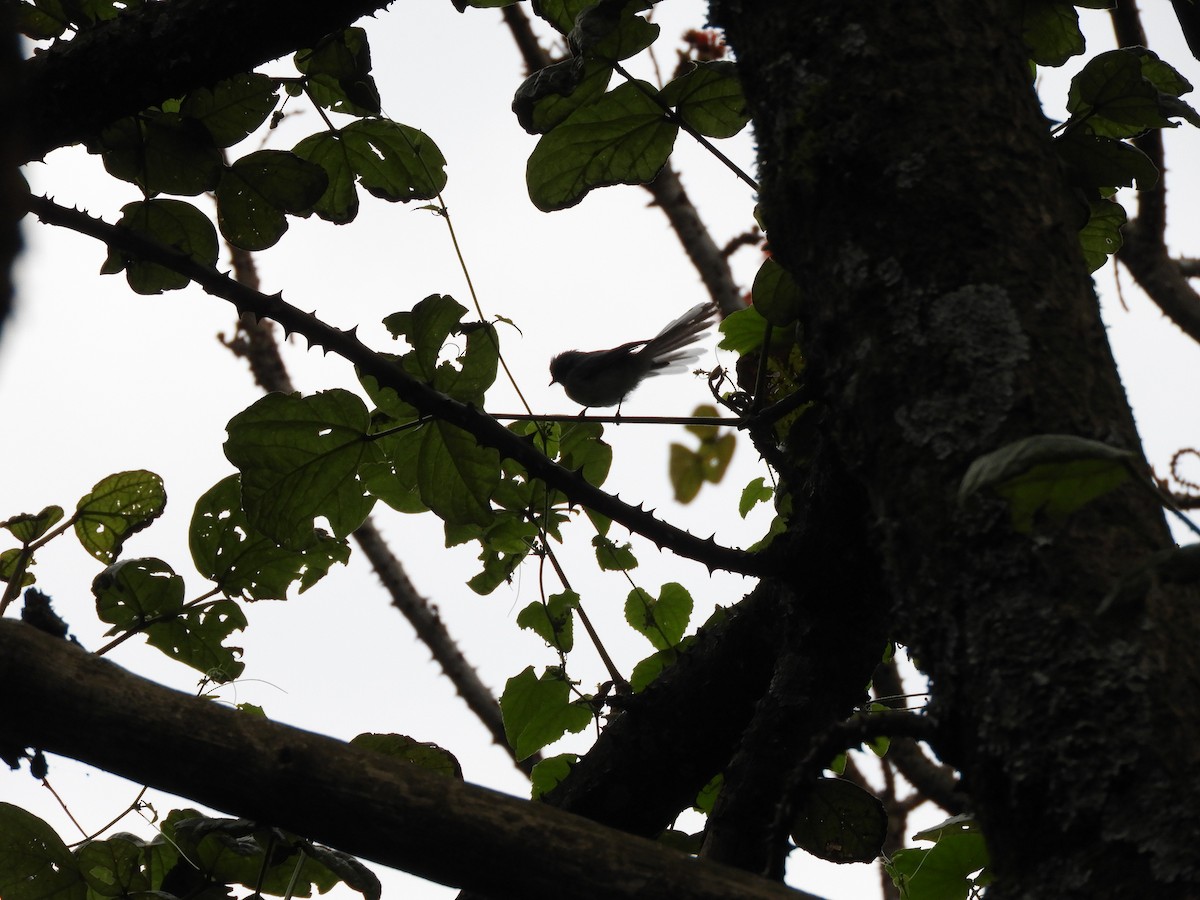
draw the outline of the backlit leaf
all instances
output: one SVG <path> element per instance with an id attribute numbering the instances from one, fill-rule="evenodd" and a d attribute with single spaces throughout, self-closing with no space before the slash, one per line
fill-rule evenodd
<path id="1" fill-rule="evenodd" d="M 653 98 L 657 92 L 649 83 L 638 81 L 621 85 L 598 100 L 581 108 L 539 140 L 527 163 L 527 182 L 530 198 L 540 210 L 549 211 L 575 206 L 593 188 L 616 184 L 636 184 L 650 182 L 663 167 L 672 150 L 678 127 L 669 121 Z"/>

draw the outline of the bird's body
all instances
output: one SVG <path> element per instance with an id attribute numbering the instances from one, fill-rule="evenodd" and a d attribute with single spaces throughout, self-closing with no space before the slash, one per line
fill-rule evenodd
<path id="1" fill-rule="evenodd" d="M 699 358 L 699 351 L 691 346 L 709 326 L 717 311 L 713 303 L 701 303 L 669 324 L 651 339 L 630 342 L 611 349 L 595 351 L 567 351 L 554 357 L 550 362 L 551 383 L 561 383 L 569 398 L 586 407 L 602 407 L 619 406 L 645 377 L 680 370 Z"/>

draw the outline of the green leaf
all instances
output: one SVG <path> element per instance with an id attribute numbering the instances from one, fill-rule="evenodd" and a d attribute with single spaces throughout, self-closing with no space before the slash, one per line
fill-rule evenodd
<path id="1" fill-rule="evenodd" d="M 661 97 L 664 102 L 675 108 L 676 112 L 685 123 L 699 133 L 714 138 L 728 138 L 740 132 L 750 119 L 735 62 L 726 60 L 696 63 L 691 70 L 667 84 L 662 91 Z"/>
<path id="2" fill-rule="evenodd" d="M 1036 517 L 1041 514 L 1057 521 L 1094 499 L 1113 490 L 1130 478 L 1134 454 L 1099 442 L 1072 435 L 1036 435 L 1009 444 L 974 461 L 963 478 L 959 491 L 960 504 L 979 490 L 990 489 L 1009 501 L 1014 528 L 1025 533 L 1032 531 Z"/>
<path id="3" fill-rule="evenodd" d="M 635 14 L 648 6 L 645 0 L 599 0 L 576 16 L 575 23 L 568 36 L 568 43 L 575 54 L 608 62 L 616 62 L 632 56 L 651 45 L 660 34 L 660 27 Z"/>
<path id="4" fill-rule="evenodd" d="M 96 483 L 91 492 L 78 501 L 75 516 L 75 534 L 86 551 L 101 562 L 110 563 L 115 560 L 127 538 L 150 525 L 164 510 L 167 498 L 161 478 L 154 473 L 144 470 L 134 470 L 109 476 Z"/>
<path id="5" fill-rule="evenodd" d="M 59 0 L 37 0 L 37 3 L 23 2 L 15 8 L 15 24 L 18 32 L 35 41 L 50 40 L 60 37 L 71 23 Z"/>
<path id="6" fill-rule="evenodd" d="M 1081 187 L 1090 195 L 1102 188 L 1131 187 L 1136 183 L 1138 191 L 1154 187 L 1160 174 L 1148 156 L 1130 144 L 1110 138 L 1100 137 L 1081 129 L 1066 133 L 1055 141 L 1055 148 L 1066 167 L 1068 183 Z"/>
<path id="7" fill-rule="evenodd" d="M 517 758 L 524 759 L 570 732 L 577 733 L 587 727 L 593 719 L 593 712 L 585 705 L 570 702 L 570 687 L 561 669 L 548 668 L 539 679 L 531 666 L 508 680 L 500 700 L 506 736 Z"/>
<path id="8" fill-rule="evenodd" d="M 61 507 L 54 505 L 43 508 L 38 514 L 20 514 L 12 517 L 0 523 L 0 527 L 7 529 L 24 545 L 30 544 L 42 537 L 58 522 L 63 518 L 64 511 Z"/>
<path id="9" fill-rule="evenodd" d="M 305 397 L 275 393 L 267 395 L 229 421 L 225 455 L 242 472 L 242 505 L 252 526 L 288 549 L 306 549 L 314 544 L 315 519 L 325 517 L 336 539 L 344 538 L 362 523 L 376 501 L 366 493 L 358 471 L 361 465 L 382 460 L 380 448 L 368 438 L 369 416 L 361 399 L 346 390 L 336 389 Z"/>
<path id="10" fill-rule="evenodd" d="M 285 213 L 300 213 L 313 207 L 326 191 L 329 180 L 322 167 L 287 151 L 259 150 L 239 159 L 226 169 L 216 190 L 218 222 L 222 235 L 234 245 L 245 250 L 262 250 L 274 245 L 288 229 Z"/>
<path id="11" fill-rule="evenodd" d="M 150 877 L 143 865 L 143 845 L 125 835 L 115 835 L 109 839 L 88 841 L 78 848 L 75 855 L 78 867 L 92 894 L 102 897 L 125 898 L 137 892 L 146 892 L 153 889 Z"/>
<path id="12" fill-rule="evenodd" d="M 534 766 L 530 774 L 532 788 L 531 799 L 537 800 L 552 790 L 562 781 L 566 778 L 575 762 L 579 759 L 578 755 L 573 753 L 565 753 L 543 759 Z"/>
<path id="13" fill-rule="evenodd" d="M 412 310 L 394 313 L 382 321 L 395 338 L 405 338 L 413 349 L 399 359 L 400 364 L 412 375 L 437 390 L 465 403 L 482 404 L 484 392 L 494 382 L 499 360 L 498 339 L 494 327 L 475 323 L 465 325 L 460 322 L 467 310 L 451 297 L 444 295 L 431 295 L 418 303 Z M 451 361 L 445 359 L 444 349 L 448 343 L 461 346 L 461 341 L 452 341 L 453 336 L 466 335 L 466 347 Z M 392 409 L 395 415 L 403 414 Z"/>
<path id="14" fill-rule="evenodd" d="M 629 677 L 630 688 L 637 694 L 642 691 L 652 683 L 668 668 L 679 660 L 684 652 L 695 641 L 695 636 L 684 637 L 677 646 L 662 650 L 658 650 L 635 665 Z"/>
<path id="15" fill-rule="evenodd" d="M 566 35 L 572 29 L 579 14 L 595 4 L 598 0 L 533 0 L 532 7 L 534 13 L 548 22 L 561 34 Z"/>
<path id="16" fill-rule="evenodd" d="M 241 478 L 237 475 L 231 475 L 219 482 L 197 501 L 189 531 L 189 545 L 195 566 L 202 575 L 214 581 L 221 592 L 230 597 L 243 597 L 250 600 L 285 599 L 290 586 L 298 582 L 302 593 L 326 575 L 333 563 L 348 563 L 350 549 L 347 542 L 318 533 L 314 546 L 300 550 L 285 549 L 253 528 L 241 506 Z"/>
<path id="17" fill-rule="evenodd" d="M 434 199 L 448 183 L 445 171 L 446 161 L 437 145 L 422 131 L 384 119 L 371 119 L 353 123 L 340 131 L 348 163 L 364 188 L 372 195 L 392 202 Z"/>
<path id="18" fill-rule="evenodd" d="M 493 448 L 480 446 L 472 434 L 442 421 L 433 421 L 421 430 L 422 439 L 418 461 L 418 481 L 421 498 L 432 511 L 449 524 L 489 524 L 492 514 L 490 499 L 500 479 L 500 457 Z"/>
<path id="19" fill-rule="evenodd" d="M 379 114 L 381 107 L 379 93 L 371 73 L 371 55 L 365 30 L 359 27 L 352 27 L 326 37 L 313 49 L 301 50 L 295 54 L 294 61 L 298 71 L 311 76 L 310 85 L 318 102 L 336 111 L 357 114 Z"/>
<path id="20" fill-rule="evenodd" d="M 74 858 L 63 842 L 48 824 L 25 810 L 7 803 L 0 803 L 0 895 L 6 900 L 85 900 L 89 891 Z"/>
<path id="21" fill-rule="evenodd" d="M 539 140 L 527 163 L 527 184 L 531 201 L 544 212 L 576 206 L 592 188 L 616 184 L 636 184 L 650 182 L 663 167 L 672 150 L 678 127 L 669 121 L 656 101 L 654 88 L 646 82 L 638 81 L 621 85 L 595 102 L 581 108 Z"/>
<path id="22" fill-rule="evenodd" d="M 231 147 L 256 130 L 272 112 L 278 103 L 279 80 L 259 73 L 245 73 L 222 81 L 210 88 L 199 88 L 190 92 L 184 99 L 180 108 L 180 115 L 202 123 L 218 147 Z"/>
<path id="23" fill-rule="evenodd" d="M 712 815 L 716 800 L 719 795 L 724 783 L 724 778 L 722 774 L 717 774 L 700 791 L 693 806 L 694 809 L 706 815 Z"/>
<path id="24" fill-rule="evenodd" d="M 573 647 L 573 610 L 578 607 L 580 600 L 579 595 L 572 591 L 551 595 L 547 602 L 533 601 L 518 614 L 516 622 L 520 628 L 532 630 L 541 637 L 552 647 L 564 653 L 569 653 Z"/>
<path id="25" fill-rule="evenodd" d="M 647 638 L 657 650 L 666 650 L 678 646 L 688 625 L 693 608 L 693 601 L 688 591 L 679 583 L 667 583 L 662 586 L 659 598 L 654 600 L 644 589 L 636 588 L 629 593 L 625 606 L 625 617 L 630 626 Z"/>
<path id="26" fill-rule="evenodd" d="M 749 482 L 743 490 L 739 500 L 738 511 L 740 516 L 744 519 L 755 505 L 762 502 L 769 502 L 774 495 L 774 489 L 767 486 L 763 477 L 759 477 Z"/>
<path id="27" fill-rule="evenodd" d="M 512 108 L 521 126 L 530 134 L 544 134 L 567 119 L 574 111 L 602 95 L 607 89 L 613 71 L 610 65 L 598 60 L 575 57 L 563 60 L 545 67 L 530 75 L 515 93 Z"/>
<path id="28" fill-rule="evenodd" d="M 835 863 L 872 862 L 879 856 L 887 831 L 887 813 L 879 799 L 850 782 L 839 779 L 819 778 L 806 794 L 803 804 L 795 813 L 790 835 L 798 846 L 817 857 Z"/>
<path id="29" fill-rule="evenodd" d="M 207 216 L 188 202 L 170 199 L 156 199 L 132 202 L 122 207 L 122 216 L 117 225 L 181 251 L 203 266 L 214 266 L 217 260 L 219 247 L 216 230 Z M 189 277 L 169 268 L 111 247 L 108 256 L 101 270 L 102 274 L 116 274 L 124 269 L 129 286 L 138 294 L 151 295 L 185 287 L 191 282 Z"/>
<path id="30" fill-rule="evenodd" d="M 304 139 L 293 148 L 293 152 L 299 157 L 319 166 L 325 171 L 328 181 L 325 191 L 313 205 L 312 210 L 322 219 L 338 224 L 345 224 L 354 220 L 360 207 L 356 185 L 357 174 L 351 165 L 348 148 L 339 131 L 324 131 Z"/>
<path id="31" fill-rule="evenodd" d="M 563 423 L 559 438 L 558 462 L 567 469 L 581 473 L 585 480 L 598 487 L 604 483 L 610 470 L 612 459 L 612 447 L 603 440 L 603 427 L 600 423 L 580 422 Z"/>
<path id="32" fill-rule="evenodd" d="M 767 257 L 756 274 L 751 291 L 753 306 L 763 318 L 776 326 L 787 326 L 798 318 L 801 310 L 802 292 L 789 272 L 780 266 L 773 258 Z"/>
<path id="33" fill-rule="evenodd" d="M 7 583 L 12 582 L 16 577 L 20 579 L 19 587 L 23 588 L 35 584 L 37 580 L 35 575 L 29 572 L 28 568 L 34 565 L 34 561 L 28 553 L 20 548 L 11 548 L 0 552 L 0 581 Z"/>
<path id="34" fill-rule="evenodd" d="M 152 558 L 121 560 L 103 570 L 93 581 L 92 592 L 96 599 L 97 614 L 101 620 L 114 626 L 105 635 L 137 630 L 151 620 L 181 612 L 185 593 L 184 581 L 166 562 Z"/>
<path id="35" fill-rule="evenodd" d="M 521 0 L 452 0 L 455 7 L 460 13 L 465 11 L 467 7 L 480 8 L 498 8 L 513 5 Z"/>
<path id="36" fill-rule="evenodd" d="M 385 734 L 365 733 L 356 736 L 350 741 L 350 745 L 386 755 L 459 780 L 463 778 L 461 766 L 456 757 L 448 751 L 436 744 L 427 742 L 420 742 L 406 735 L 391 733 Z"/>
<path id="37" fill-rule="evenodd" d="M 1118 203 L 1108 200 L 1090 201 L 1090 214 L 1088 222 L 1080 232 L 1080 244 L 1089 271 L 1094 271 L 1104 265 L 1108 258 L 1119 250 L 1123 243 L 1121 228 L 1128 221 L 1124 208 Z"/>
<path id="38" fill-rule="evenodd" d="M 723 336 L 718 345 L 720 349 L 729 350 L 744 356 L 762 347 L 766 329 L 767 321 L 754 305 L 732 313 L 723 319 L 717 329 Z"/>
<path id="39" fill-rule="evenodd" d="M 690 502 L 697 496 L 704 481 L 704 461 L 701 455 L 678 443 L 672 443 L 669 448 L 669 459 L 668 472 L 676 501 L 685 504 Z"/>
<path id="40" fill-rule="evenodd" d="M 1129 47 L 1098 54 L 1072 80 L 1067 106 L 1073 122 L 1082 121 L 1091 132 L 1104 137 L 1117 138 L 1134 137 L 1151 128 L 1175 127 L 1170 117 L 1179 117 L 1200 126 L 1200 116 L 1177 96 L 1191 89 L 1191 85 L 1171 67 L 1146 48 Z"/>
<path id="41" fill-rule="evenodd" d="M 429 507 L 421 498 L 419 474 L 419 459 L 424 436 L 423 426 L 409 428 L 380 438 L 377 443 L 384 457 L 378 461 L 363 463 L 359 469 L 359 476 L 368 492 L 398 511 L 405 513 L 419 513 L 428 511 Z"/>
<path id="42" fill-rule="evenodd" d="M 1061 66 L 1069 59 L 1084 52 L 1085 40 L 1079 27 L 1078 14 L 1073 3 L 1058 0 L 1033 0 L 1022 5 L 1022 37 L 1033 61 L 1042 66 Z"/>
<path id="43" fill-rule="evenodd" d="M 592 538 L 592 545 L 595 549 L 595 553 L 598 565 L 602 570 L 611 571 L 628 571 L 637 567 L 638 563 L 630 543 L 618 544 L 612 540 L 602 535 L 597 535 Z"/>
<path id="44" fill-rule="evenodd" d="M 154 623 L 146 628 L 147 641 L 168 656 L 204 674 L 214 682 L 225 683 L 239 677 L 245 668 L 240 659 L 242 647 L 225 647 L 224 642 L 235 631 L 242 631 L 248 623 L 241 608 L 232 600 L 216 600 L 199 607 L 190 608 L 181 615 L 167 621 Z"/>
<path id="45" fill-rule="evenodd" d="M 689 431 L 701 438 L 698 448 L 694 451 L 679 443 L 671 443 L 669 450 L 669 474 L 676 500 L 681 503 L 689 503 L 696 497 L 703 483 L 719 483 L 728 467 L 736 446 L 736 439 L 733 434 L 720 435 L 718 426 L 686 426 Z M 718 413 L 712 406 L 700 406 L 692 414 L 697 417 L 714 416 Z"/>
<path id="46" fill-rule="evenodd" d="M 116 178 L 137 184 L 149 194 L 163 193 L 191 196 L 215 189 L 221 176 L 222 162 L 221 153 L 207 130 L 199 122 L 157 110 L 149 110 L 136 116 L 120 119 L 102 130 L 97 140 L 89 145 L 90 151 L 101 153 L 105 169 Z"/>
<path id="47" fill-rule="evenodd" d="M 978 879 L 971 878 L 971 874 L 987 867 L 990 862 L 983 836 L 977 832 L 944 833 L 933 848 L 909 848 L 898 850 L 885 866 L 896 884 L 901 885 L 905 900 L 966 900 L 974 886 L 984 881 L 986 874 Z"/>
<path id="48" fill-rule="evenodd" d="M 243 819 L 221 819 L 204 816 L 194 810 L 175 810 L 169 815 L 162 825 L 163 834 L 177 844 L 188 865 L 194 864 L 200 879 L 220 883 L 215 897 L 225 898 L 230 894 L 223 884 L 238 884 L 253 888 L 256 893 L 284 896 L 310 897 L 314 889 L 323 894 L 333 888 L 349 870 L 341 864 L 337 873 L 328 865 L 345 856 L 302 840 L 288 832 Z M 362 878 L 362 865 L 351 877 Z"/>

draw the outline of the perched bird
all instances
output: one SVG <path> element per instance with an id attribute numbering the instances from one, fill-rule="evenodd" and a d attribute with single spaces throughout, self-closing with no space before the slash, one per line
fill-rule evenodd
<path id="1" fill-rule="evenodd" d="M 587 408 L 618 406 L 645 378 L 666 372 L 682 370 L 699 358 L 700 352 L 692 346 L 709 326 L 718 309 L 711 301 L 695 306 L 665 327 L 654 338 L 626 343 L 611 349 L 592 351 L 570 350 L 557 355 L 550 361 L 551 383 L 561 384 L 569 398 Z"/>

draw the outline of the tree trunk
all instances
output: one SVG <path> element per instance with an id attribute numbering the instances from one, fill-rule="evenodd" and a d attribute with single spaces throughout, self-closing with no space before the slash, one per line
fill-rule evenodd
<path id="1" fill-rule="evenodd" d="M 823 434 L 866 497 L 872 556 L 882 575 L 893 632 L 933 680 L 930 713 L 939 728 L 938 753 L 960 769 L 987 838 L 997 878 L 991 897 L 1185 896 L 1200 882 L 1194 820 L 1200 797 L 1198 724 L 1200 613 L 1195 587 L 1160 586 L 1102 614 L 1097 611 L 1111 588 L 1150 554 L 1174 546 L 1153 498 L 1129 485 L 1057 523 L 1041 522 L 1032 536 L 1014 531 L 1005 504 L 993 499 L 956 500 L 957 487 L 972 460 L 1017 439 L 1044 433 L 1074 434 L 1140 453 L 1140 444 L 1108 345 L 1044 119 L 1033 91 L 1020 35 L 1020 4 L 991 0 L 790 2 L 713 0 L 713 16 L 737 53 L 760 147 L 763 211 L 775 257 L 795 275 L 805 295 L 801 321 L 808 385 L 825 412 Z"/>

